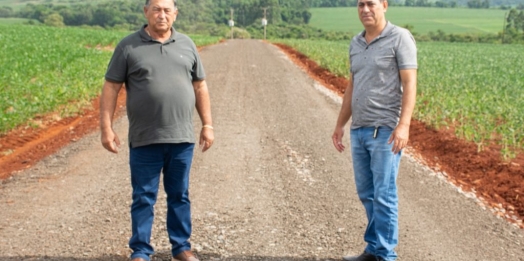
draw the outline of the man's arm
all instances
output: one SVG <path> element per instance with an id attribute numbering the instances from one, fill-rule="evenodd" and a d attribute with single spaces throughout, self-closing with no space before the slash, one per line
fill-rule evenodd
<path id="1" fill-rule="evenodd" d="M 212 145 L 214 141 L 214 134 L 211 113 L 210 99 L 207 84 L 204 79 L 200 81 L 194 81 L 193 84 L 196 100 L 196 108 L 201 120 L 202 124 L 202 129 L 200 134 L 199 145 L 202 149 L 203 152 L 207 151 Z"/>
<path id="2" fill-rule="evenodd" d="M 342 143 L 342 138 L 344 134 L 344 128 L 346 124 L 352 116 L 352 109 L 353 83 L 353 76 L 351 73 L 348 86 L 345 91 L 344 95 L 341 109 L 338 117 L 336 126 L 334 132 L 332 136 L 332 140 L 335 147 L 340 153 L 346 148 Z"/>
<path id="3" fill-rule="evenodd" d="M 401 82 L 403 87 L 403 91 L 401 111 L 400 120 L 398 125 L 393 132 L 388 142 L 389 143 L 395 142 L 394 143 L 392 151 L 396 154 L 402 149 L 406 146 L 409 140 L 409 130 L 410 124 L 416 101 L 416 93 L 417 73 L 417 69 L 406 69 L 404 70 L 400 70 L 400 74 Z"/>
<path id="4" fill-rule="evenodd" d="M 120 142 L 118 137 L 112 128 L 113 117 L 116 107 L 117 102 L 118 94 L 124 83 L 119 83 L 111 82 L 106 80 L 103 87 L 102 94 L 100 100 L 100 119 L 101 141 L 103 146 L 109 151 L 114 153 L 118 153 L 118 147 L 120 146 Z"/>

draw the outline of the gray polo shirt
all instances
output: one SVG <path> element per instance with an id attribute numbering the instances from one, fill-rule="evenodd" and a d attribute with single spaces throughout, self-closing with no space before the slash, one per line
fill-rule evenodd
<path id="1" fill-rule="evenodd" d="M 386 26 L 379 36 L 368 44 L 365 39 L 365 30 L 353 38 L 349 48 L 350 70 L 353 76 L 352 117 L 351 128 L 388 126 L 393 129 L 397 126 L 400 116 L 403 89 L 402 88 L 399 70 L 408 69 L 417 69 L 417 52 L 414 38 L 409 31 L 387 22 Z"/>
<path id="2" fill-rule="evenodd" d="M 172 37 L 163 43 L 152 39 L 145 31 L 145 25 L 142 29 L 124 38 L 116 47 L 108 67 L 105 77 L 108 81 L 125 83 L 127 94 L 127 111 L 129 122 L 129 141 L 132 148 L 157 143 L 194 143 L 193 114 L 196 100 L 192 82 L 205 79 L 205 75 L 203 66 L 194 43 L 188 36 L 177 32 L 172 28 Z"/>

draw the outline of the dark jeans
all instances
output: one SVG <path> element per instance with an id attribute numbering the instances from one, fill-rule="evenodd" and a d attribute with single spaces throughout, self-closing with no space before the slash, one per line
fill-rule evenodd
<path id="1" fill-rule="evenodd" d="M 128 244 L 133 251 L 132 258 L 140 257 L 149 260 L 154 251 L 150 243 L 151 232 L 154 218 L 154 207 L 157 197 L 161 171 L 163 175 L 164 188 L 167 195 L 167 228 L 173 256 L 183 251 L 192 249 L 188 240 L 191 234 L 191 222 L 190 203 L 188 191 L 190 170 L 192 162 L 194 143 L 182 143 L 180 144 L 154 144 L 130 149 L 130 158 L 131 180 L 133 190 L 132 194 L 133 202 L 131 206 L 132 236 Z"/>

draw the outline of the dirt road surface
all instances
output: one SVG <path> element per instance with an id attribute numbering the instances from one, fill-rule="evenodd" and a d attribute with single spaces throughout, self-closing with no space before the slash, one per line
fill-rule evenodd
<path id="1" fill-rule="evenodd" d="M 314 260 L 339 260 L 345 254 L 362 252 L 364 245 L 362 236 L 366 223 L 364 211 L 356 195 L 349 150 L 341 154 L 333 148 L 330 138 L 340 106 L 340 99 L 323 91 L 322 87 L 292 63 L 277 47 L 255 40 L 232 40 L 205 49 L 201 54 L 206 67 L 212 100 L 216 140 L 213 148 L 207 154 L 196 151 L 192 170 L 190 193 L 192 201 L 193 229 L 192 244 L 201 260 L 287 260 L 291 261 Z M 129 208 L 131 197 L 127 149 L 124 145 L 116 156 L 105 151 L 99 143 L 99 133 L 94 133 L 69 145 L 36 165 L 0 183 L 0 261 L 37 260 L 67 261 L 126 260 L 129 253 L 127 242 L 130 235 Z M 400 214 L 400 229 L 399 260 L 412 261 L 473 261 L 524 260 L 524 232 L 479 206 L 473 198 L 467 197 L 406 152 L 402 160 L 399 178 Z M 157 251 L 152 260 L 169 260 L 169 246 L 165 229 L 165 195 L 162 191 L 158 200 L 152 241 Z M 114 127 L 125 145 L 127 138 L 127 119 L 118 119 Z M 195 117 L 195 130 L 201 126 Z"/>

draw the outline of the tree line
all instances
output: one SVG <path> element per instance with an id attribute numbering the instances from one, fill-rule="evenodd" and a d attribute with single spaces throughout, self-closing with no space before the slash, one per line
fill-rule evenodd
<path id="1" fill-rule="evenodd" d="M 524 10 L 511 9 L 508 13 L 506 17 L 505 23 L 505 27 L 501 37 L 503 43 L 507 43 L 524 42 Z"/>
<path id="2" fill-rule="evenodd" d="M 233 17 L 236 27 L 243 28 L 243 35 L 261 35 L 261 22 L 265 15 L 269 25 L 279 30 L 270 29 L 267 36 L 277 38 L 325 38 L 333 40 L 342 39 L 350 39 L 350 33 L 327 33 L 321 30 L 313 28 L 308 25 L 312 15 L 309 11 L 310 0 L 200 0 L 196 1 L 178 1 L 179 14 L 174 27 L 183 32 L 205 34 L 215 36 L 223 36 L 229 33 L 228 21 Z M 31 19 L 50 26 L 87 26 L 95 28 L 130 30 L 135 30 L 146 23 L 143 13 L 144 1 L 122 0 L 92 4 L 55 5 L 51 3 L 41 4 L 29 3 L 16 12 L 10 7 L 0 7 L 0 17 L 17 17 Z"/>
<path id="3" fill-rule="evenodd" d="M 350 5 L 356 0 L 200 0 L 195 1 L 178 1 L 179 13 L 175 27 L 182 32 L 228 37 L 232 34 L 239 38 L 264 38 L 264 32 L 261 22 L 265 16 L 268 22 L 267 38 L 320 38 L 330 40 L 350 40 L 354 32 L 343 33 L 339 32 L 328 32 L 314 28 L 308 25 L 312 15 L 309 11 L 310 7 L 335 5 L 339 6 Z M 18 17 L 30 19 L 51 26 L 85 26 L 95 28 L 130 30 L 135 30 L 146 23 L 143 13 L 143 1 L 129 0 L 119 0 L 96 4 L 75 4 L 71 5 L 35 4 L 30 3 L 15 12 L 9 7 L 0 7 L 0 17 Z M 442 31 L 425 35 L 416 35 L 417 40 L 424 41 L 492 42 L 524 42 L 524 15 L 522 10 L 512 9 L 508 14 L 504 31 L 497 35 L 447 34 Z M 404 0 L 400 5 L 425 6 L 429 0 Z M 228 22 L 232 17 L 235 22 L 234 31 L 228 26 Z M 473 1 L 488 1 L 486 0 L 469 0 Z M 442 0 L 433 3 L 438 4 Z"/>
<path id="4" fill-rule="evenodd" d="M 216 24 L 226 24 L 230 17 L 230 8 L 235 10 L 235 19 L 243 26 L 247 26 L 259 21 L 263 15 L 262 8 L 268 8 L 268 20 L 273 23 L 308 24 L 311 14 L 305 4 L 308 0 L 287 1 L 283 0 L 200 0 L 198 1 L 179 1 L 178 6 L 180 10 L 179 21 L 183 24 L 211 23 Z M 32 19 L 44 23 L 47 17 L 54 14 L 62 17 L 63 24 L 72 26 L 83 25 L 110 27 L 117 25 L 124 25 L 139 26 L 145 22 L 143 15 L 143 1 L 120 0 L 100 3 L 95 5 L 91 4 L 55 5 L 51 3 L 41 4 L 28 3 L 18 11 L 6 6 L 0 8 L 0 17 L 16 17 Z"/>

